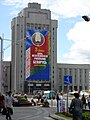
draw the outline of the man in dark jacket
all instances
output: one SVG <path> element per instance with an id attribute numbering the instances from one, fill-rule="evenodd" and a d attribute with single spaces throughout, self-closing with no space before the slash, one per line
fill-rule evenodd
<path id="1" fill-rule="evenodd" d="M 82 102 L 79 98 L 79 94 L 77 93 L 74 94 L 75 98 L 73 99 L 72 100 L 70 106 L 71 110 L 73 107 L 73 114 L 72 112 L 73 116 L 73 120 L 82 120 L 82 111 L 83 107 Z"/>

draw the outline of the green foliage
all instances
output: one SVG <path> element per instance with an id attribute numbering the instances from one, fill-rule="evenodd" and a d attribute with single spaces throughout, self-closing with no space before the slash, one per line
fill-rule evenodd
<path id="1" fill-rule="evenodd" d="M 68 118 L 68 120 L 72 120 L 72 114 L 68 112 L 58 112 L 54 114 L 56 114 L 56 115 L 66 118 Z M 86 111 L 82 113 L 83 118 L 85 118 L 85 120 L 90 120 L 90 112 L 88 111 Z"/>
<path id="2" fill-rule="evenodd" d="M 62 117 L 67 118 L 67 120 L 72 120 L 72 114 L 71 114 L 68 112 L 59 112 L 55 113 L 55 114 Z"/>
<path id="3" fill-rule="evenodd" d="M 82 117 L 83 115 L 83 119 L 84 118 L 90 119 L 90 112 L 83 112 Z"/>
<path id="4" fill-rule="evenodd" d="M 20 98 L 18 98 L 18 102 L 23 102 L 28 101 L 26 98 L 22 97 Z"/>
<path id="5" fill-rule="evenodd" d="M 64 115 L 68 117 L 72 117 L 72 114 L 68 112 L 63 112 Z"/>

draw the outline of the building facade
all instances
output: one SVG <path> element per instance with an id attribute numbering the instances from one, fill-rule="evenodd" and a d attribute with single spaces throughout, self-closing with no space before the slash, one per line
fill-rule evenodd
<path id="1" fill-rule="evenodd" d="M 17 17 L 13 18 L 11 23 L 12 35 L 12 81 L 13 79 L 12 86 L 12 91 L 19 92 L 27 92 L 31 93 L 34 90 L 48 90 L 52 89 L 53 90 L 57 90 L 57 25 L 57 20 L 52 20 L 51 17 L 51 11 L 46 9 L 41 9 L 41 4 L 35 3 L 28 3 L 28 7 L 24 8 L 23 10 L 18 13 Z"/>
<path id="2" fill-rule="evenodd" d="M 63 91 L 63 92 L 67 91 L 67 87 L 68 86 L 64 84 L 64 76 L 72 76 L 72 84 L 71 85 L 67 85 L 69 86 L 69 91 L 78 90 L 85 90 L 90 89 L 90 65 L 88 64 L 64 64 L 58 63 L 57 67 L 58 66 L 57 70 L 58 68 L 58 89 L 59 91 Z"/>
<path id="3" fill-rule="evenodd" d="M 4 93 L 11 90 L 11 60 L 10 62 L 8 61 L 3 61 L 2 70 L 2 92 L 4 92 Z"/>

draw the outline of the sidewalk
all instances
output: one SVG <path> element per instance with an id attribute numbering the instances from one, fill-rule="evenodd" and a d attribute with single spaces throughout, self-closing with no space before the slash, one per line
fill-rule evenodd
<path id="1" fill-rule="evenodd" d="M 68 120 L 64 118 L 56 115 L 55 114 L 51 114 L 50 117 L 56 120 Z"/>
<path id="2" fill-rule="evenodd" d="M 54 114 L 50 114 L 50 117 L 56 120 L 67 120 L 67 119 Z M 90 111 L 88 108 L 88 106 L 86 110 L 85 108 L 85 111 Z"/>
<path id="3" fill-rule="evenodd" d="M 6 116 L 1 114 L 0 112 L 0 120 L 6 120 Z"/>

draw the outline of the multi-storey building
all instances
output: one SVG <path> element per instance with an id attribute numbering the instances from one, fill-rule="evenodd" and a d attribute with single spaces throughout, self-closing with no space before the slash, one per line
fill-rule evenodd
<path id="1" fill-rule="evenodd" d="M 85 90 L 90 89 L 90 65 L 88 64 L 64 64 L 58 63 L 57 67 L 58 66 L 57 70 L 58 68 L 58 90 L 66 92 L 64 91 L 66 91 L 68 86 L 69 86 L 69 90 L 71 91 L 76 90 Z M 71 84 L 67 86 L 68 85 L 64 84 L 64 80 L 65 76 L 72 76 L 72 84 Z"/>
<path id="2" fill-rule="evenodd" d="M 4 92 L 4 93 L 10 90 L 11 90 L 11 60 L 10 62 L 8 61 L 3 61 L 2 70 L 2 92 Z"/>
<path id="3" fill-rule="evenodd" d="M 18 13 L 17 17 L 13 18 L 11 23 L 12 35 L 12 90 L 14 90 L 16 92 L 31 92 L 34 90 L 48 90 L 52 89 L 53 90 L 57 90 L 57 20 L 52 20 L 51 17 L 51 11 L 46 9 L 41 9 L 41 4 L 35 3 L 28 3 L 28 7 L 24 8 L 23 10 Z"/>

